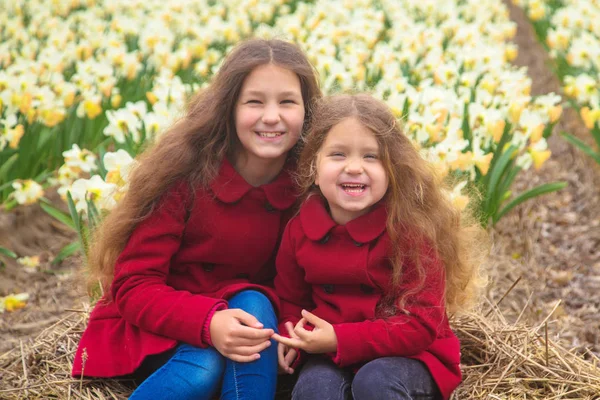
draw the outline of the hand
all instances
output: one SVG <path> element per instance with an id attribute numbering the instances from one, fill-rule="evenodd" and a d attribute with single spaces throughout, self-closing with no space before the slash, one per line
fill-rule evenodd
<path id="1" fill-rule="evenodd" d="M 273 338 L 283 345 L 293 348 L 300 349 L 312 354 L 333 352 L 337 350 L 337 337 L 332 325 L 326 321 L 305 310 L 302 310 L 302 318 L 294 328 L 291 322 L 286 323 L 285 325 L 290 335 L 290 339 L 273 333 Z M 310 332 L 303 327 L 307 322 L 313 325 L 314 329 Z"/>
<path id="2" fill-rule="evenodd" d="M 258 321 L 254 316 L 240 309 L 228 309 L 215 312 L 210 323 L 210 333 L 213 346 L 224 356 L 234 361 L 241 362 L 249 362 L 254 361 L 260 358 L 260 352 L 271 345 L 270 339 L 274 332 L 273 329 L 263 329 L 263 324 Z"/>
<path id="3" fill-rule="evenodd" d="M 289 347 L 279 342 L 278 347 L 278 359 L 279 369 L 280 373 L 294 374 L 294 369 L 290 367 L 296 359 L 298 355 L 297 350 Z"/>

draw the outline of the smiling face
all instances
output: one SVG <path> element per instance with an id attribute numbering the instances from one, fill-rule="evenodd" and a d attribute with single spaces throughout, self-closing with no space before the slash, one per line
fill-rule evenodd
<path id="1" fill-rule="evenodd" d="M 241 143 L 241 154 L 237 155 L 245 159 L 246 165 L 255 163 L 274 162 L 284 162 L 288 152 L 297 142 L 301 134 L 305 113 L 300 81 L 297 75 L 291 71 L 272 64 L 266 64 L 254 68 L 244 80 L 235 108 L 235 126 L 238 137 Z"/>
<path id="2" fill-rule="evenodd" d="M 348 118 L 333 126 L 329 131 L 318 153 L 316 163 L 316 175 L 315 182 L 328 202 L 332 218 L 335 222 L 342 225 L 368 212 L 374 204 L 381 200 L 387 191 L 389 180 L 381 160 L 379 145 L 373 132 L 360 123 L 356 118 Z"/>

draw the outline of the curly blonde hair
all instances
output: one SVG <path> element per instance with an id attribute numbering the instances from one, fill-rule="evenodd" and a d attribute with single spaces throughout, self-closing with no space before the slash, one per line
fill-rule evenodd
<path id="1" fill-rule="evenodd" d="M 381 151 L 381 159 L 389 180 L 388 190 L 384 198 L 388 211 L 386 226 L 391 242 L 395 244 L 392 258 L 392 291 L 385 296 L 383 310 L 388 306 L 393 310 L 403 309 L 408 298 L 422 287 L 426 272 L 422 264 L 420 251 L 426 243 L 437 253 L 445 266 L 446 284 L 445 300 L 448 312 L 460 311 L 471 307 L 477 298 L 478 291 L 486 282 L 480 271 L 480 265 L 486 253 L 487 237 L 484 230 L 465 213 L 453 206 L 431 164 L 422 158 L 411 142 L 403 133 L 398 122 L 386 105 L 367 94 L 339 95 L 324 98 L 314 104 L 311 128 L 307 135 L 299 161 L 297 179 L 303 198 L 320 191 L 315 186 L 316 162 L 319 151 L 332 127 L 348 118 L 354 118 L 375 134 Z M 409 292 L 396 293 L 402 281 L 403 262 L 408 258 L 417 269 L 422 284 Z M 408 242 L 405 236 L 408 232 L 411 238 Z"/>

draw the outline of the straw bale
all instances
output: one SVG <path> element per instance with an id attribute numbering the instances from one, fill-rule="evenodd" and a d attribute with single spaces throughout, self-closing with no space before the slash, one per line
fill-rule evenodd
<path id="1" fill-rule="evenodd" d="M 529 327 L 520 323 L 508 324 L 494 307 L 494 313 L 489 316 L 473 313 L 454 319 L 453 324 L 462 344 L 462 367 L 465 380 L 453 396 L 453 400 L 466 399 L 600 399 L 600 372 L 596 358 L 590 352 L 591 362 L 547 338 L 547 321 L 536 327 Z M 43 331 L 34 340 L 21 341 L 19 345 L 0 356 L 0 399 L 126 399 L 135 385 L 127 380 L 103 379 L 74 379 L 70 377 L 70 369 L 78 341 L 88 319 L 88 311 L 71 311 L 68 315 Z M 289 399 L 289 380 L 280 390 L 278 399 Z"/>

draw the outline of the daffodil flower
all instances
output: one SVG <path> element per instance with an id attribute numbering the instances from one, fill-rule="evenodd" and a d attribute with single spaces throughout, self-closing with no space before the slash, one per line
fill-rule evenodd
<path id="1" fill-rule="evenodd" d="M 12 183 L 12 186 L 14 190 L 10 195 L 16 200 L 18 204 L 25 205 L 30 205 L 36 203 L 38 199 L 44 195 L 44 191 L 41 185 L 36 182 L 32 180 L 19 180 Z"/>
<path id="2" fill-rule="evenodd" d="M 0 314 L 6 312 L 4 311 L 10 312 L 26 307 L 26 303 L 30 297 L 28 293 L 20 293 L 18 294 L 11 294 L 4 297 L 0 297 Z"/>

